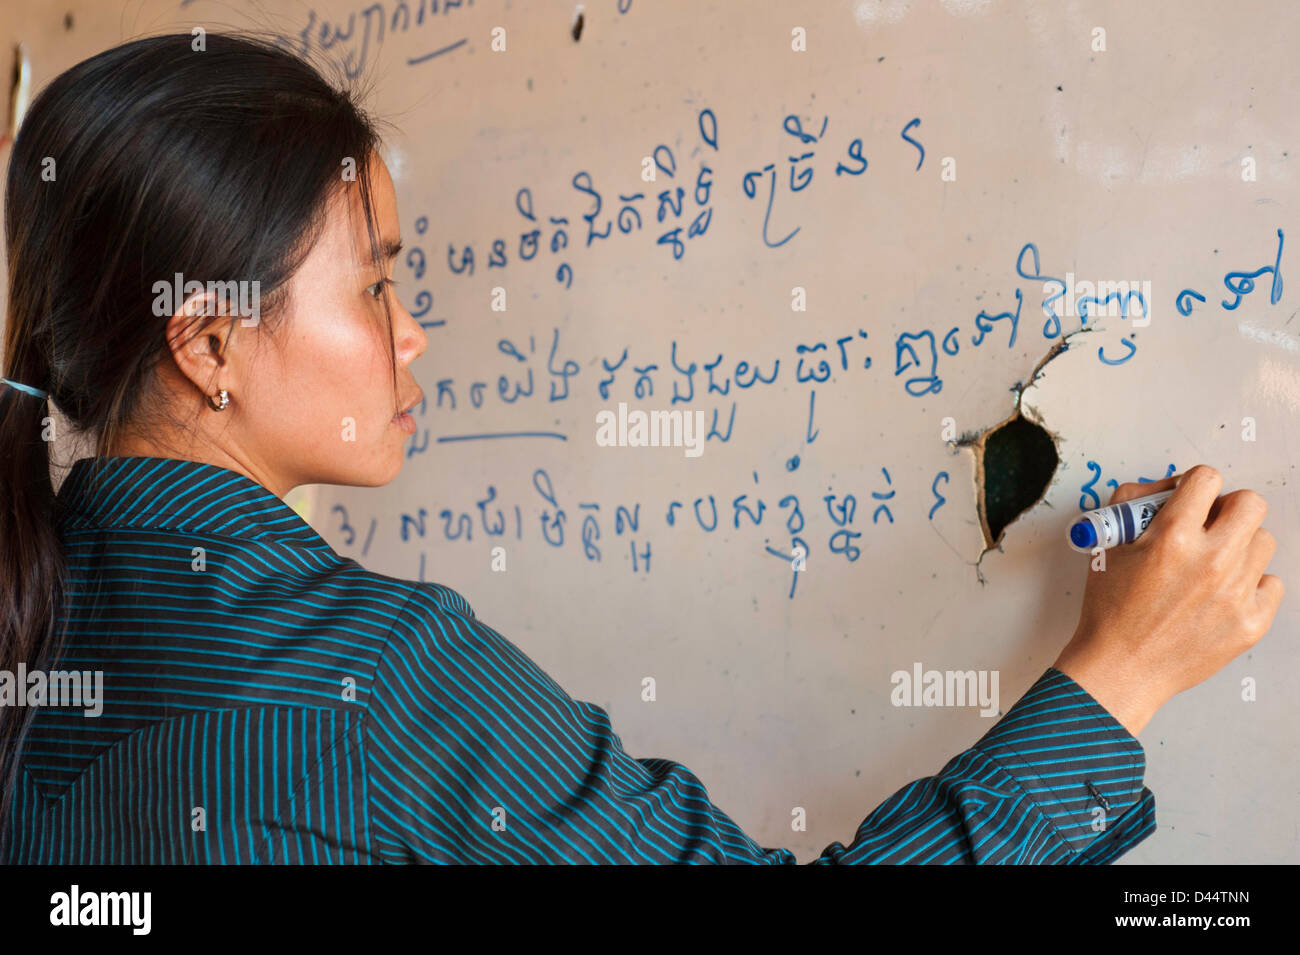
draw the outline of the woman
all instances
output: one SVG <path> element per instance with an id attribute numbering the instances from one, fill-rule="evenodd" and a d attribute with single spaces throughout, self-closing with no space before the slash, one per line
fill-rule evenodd
<path id="1" fill-rule="evenodd" d="M 339 556 L 279 498 L 299 484 L 382 485 L 396 475 L 421 394 L 410 369 L 427 340 L 393 292 L 388 270 L 400 245 L 399 214 L 373 122 L 309 66 L 268 42 L 215 34 L 198 53 L 187 34 L 138 40 L 97 55 L 55 79 L 32 105 L 9 160 L 5 218 L 10 280 L 0 421 L 6 449 L 0 477 L 0 636 L 11 705 L 0 707 L 5 858 L 14 863 L 794 862 L 788 849 L 762 849 L 709 800 L 702 783 L 679 763 L 627 756 L 601 708 L 570 697 L 448 587 L 384 577 Z M 850 846 L 832 843 L 817 862 L 1109 862 L 1154 829 L 1154 808 L 1136 735 L 1163 701 L 1215 672 L 1267 631 L 1283 588 L 1263 570 L 1273 552 L 1259 496 L 1244 490 L 1217 500 L 1219 475 L 1194 468 L 1139 542 L 1109 553 L 1109 571 L 1090 575 L 1079 629 L 1059 659 L 990 732 L 933 776 L 909 784 L 865 819 Z M 51 405 L 95 444 L 54 493 L 50 477 Z M 49 690 L 102 687 L 92 718 L 32 689 L 31 673 Z M 1115 500 L 1172 486 L 1121 486 Z"/>

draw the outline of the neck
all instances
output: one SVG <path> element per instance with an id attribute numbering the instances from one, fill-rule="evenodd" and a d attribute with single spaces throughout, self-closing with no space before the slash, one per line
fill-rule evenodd
<path id="1" fill-rule="evenodd" d="M 294 486 L 254 466 L 238 449 L 228 450 L 210 442 L 204 442 L 193 437 L 188 443 L 189 447 L 179 450 L 185 442 L 172 442 L 138 434 L 130 434 L 122 437 L 111 446 L 107 453 L 111 456 L 142 456 L 176 458 L 214 465 L 240 473 L 266 488 L 278 497 L 283 498 Z"/>

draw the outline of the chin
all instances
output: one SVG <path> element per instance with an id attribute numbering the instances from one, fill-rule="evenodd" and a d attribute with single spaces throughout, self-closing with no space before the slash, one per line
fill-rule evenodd
<path id="1" fill-rule="evenodd" d="M 395 452 L 388 448 L 378 449 L 368 461 L 351 461 L 335 469 L 335 473 L 333 479 L 314 483 L 325 483 L 344 486 L 365 487 L 376 487 L 388 484 L 395 479 L 400 472 L 404 458 L 404 449 L 400 448 Z"/>
<path id="2" fill-rule="evenodd" d="M 395 452 L 390 452 L 385 462 L 386 466 L 379 468 L 372 486 L 376 486 L 388 484 L 396 478 L 401 471 L 405 458 L 405 440 L 397 448 Z"/>
<path id="3" fill-rule="evenodd" d="M 375 483 L 378 485 L 384 485 L 389 483 L 395 479 L 401 471 L 403 463 L 405 459 L 404 446 L 396 456 L 387 470 L 381 478 Z"/>

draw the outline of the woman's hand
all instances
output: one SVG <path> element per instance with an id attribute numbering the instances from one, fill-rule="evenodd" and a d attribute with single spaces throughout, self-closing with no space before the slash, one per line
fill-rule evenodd
<path id="1" fill-rule="evenodd" d="M 1264 572 L 1276 549 L 1275 537 L 1260 526 L 1268 509 L 1265 500 L 1253 490 L 1238 490 L 1219 497 L 1223 477 L 1213 468 L 1200 464 L 1185 473 L 1147 484 L 1127 483 L 1117 487 L 1109 503 L 1116 503 L 1176 487 L 1174 491 L 1137 541 L 1105 550 L 1105 570 L 1089 569 L 1080 619 L 1075 634 L 1052 666 L 1073 678 L 1135 736 L 1170 697 L 1207 679 L 1256 642 L 1269 630 L 1285 590 L 1280 578 Z"/>

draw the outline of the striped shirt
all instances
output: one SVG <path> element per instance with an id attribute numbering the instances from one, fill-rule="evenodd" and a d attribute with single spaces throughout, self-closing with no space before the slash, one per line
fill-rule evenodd
<path id="1" fill-rule="evenodd" d="M 573 699 L 506 638 L 479 620 L 463 597 L 443 585 L 385 577 L 337 554 L 293 509 L 252 479 L 214 465 L 156 457 L 113 457 L 76 461 L 59 491 L 59 527 L 69 563 L 62 611 L 70 626 L 58 670 L 103 671 L 102 714 L 52 704 L 37 708 L 21 761 L 9 861 L 20 863 L 794 863 L 789 849 L 761 847 L 710 800 L 702 781 L 676 761 L 628 756 L 602 707 Z M 1145 786 L 1142 745 L 1074 681 L 1051 668 L 974 746 L 951 759 L 938 774 L 906 785 L 864 819 L 850 844 L 829 844 L 816 863 L 1109 863 L 1155 830 L 1154 798 Z"/>

